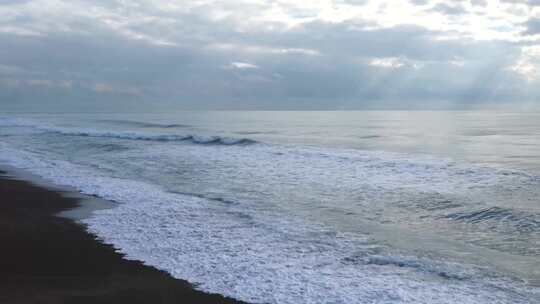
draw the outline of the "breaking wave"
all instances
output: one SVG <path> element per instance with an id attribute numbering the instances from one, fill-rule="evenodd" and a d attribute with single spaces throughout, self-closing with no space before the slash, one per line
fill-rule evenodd
<path id="1" fill-rule="evenodd" d="M 140 260 L 147 264 L 168 272 L 175 277 L 189 280 L 202 290 L 221 294 L 256 303 L 445 303 L 531 303 L 539 296 L 524 285 L 499 277 L 486 277 L 477 267 L 460 265 L 396 254 L 363 235 L 329 231 L 324 227 L 275 211 L 238 204 L 216 204 L 204 198 L 167 192 L 157 185 L 132 180 L 111 177 L 93 169 L 62 160 L 48 161 L 33 153 L 25 153 L 1 144 L 0 157 L 16 167 L 30 170 L 58 184 L 70 185 L 85 193 L 121 203 L 114 208 L 97 211 L 93 217 L 84 220 L 89 230 L 124 253 L 127 259 Z"/>
<path id="2" fill-rule="evenodd" d="M 476 224 L 489 222 L 493 228 L 501 225 L 509 225 L 521 233 L 526 233 L 540 231 L 540 215 L 519 211 L 513 210 L 509 208 L 494 207 L 490 207 L 479 210 L 460 212 L 452 213 L 446 216 L 448 219 Z"/>
<path id="3" fill-rule="evenodd" d="M 14 127 L 0 130 L 24 135 L 20 141 L 11 137 L 0 140 L 0 160 L 42 176 L 57 184 L 72 186 L 84 193 L 120 203 L 115 208 L 97 211 L 92 217 L 84 220 L 89 230 L 105 242 L 112 244 L 129 259 L 138 260 L 193 283 L 200 289 L 255 303 L 504 303 L 539 303 L 540 295 L 538 289 L 470 263 L 451 262 L 425 253 L 422 248 L 403 252 L 389 246 L 367 227 L 360 226 L 352 232 L 342 228 L 348 223 L 364 223 L 408 228 L 411 222 L 418 231 L 459 235 L 466 242 L 479 239 L 479 245 L 511 252 L 520 247 L 532 256 L 538 256 L 538 214 L 522 206 L 495 207 L 519 196 L 526 202 L 536 202 L 540 177 L 523 172 L 482 167 L 436 158 L 376 151 L 264 144 L 242 147 L 256 142 L 251 139 L 169 134 L 163 129 L 160 133 L 108 131 L 68 128 L 19 120 L 0 119 L 0 126 Z M 141 145 L 139 141 L 150 141 L 156 144 Z M 514 226 L 522 228 L 527 234 L 515 230 Z"/>
<path id="4" fill-rule="evenodd" d="M 130 126 L 138 127 L 143 128 L 161 128 L 165 129 L 178 128 L 185 128 L 190 127 L 189 125 L 181 124 L 167 124 L 163 123 L 143 122 L 127 120 L 100 120 L 101 122 L 112 123 L 117 125 Z"/>
<path id="5" fill-rule="evenodd" d="M 73 130 L 49 130 L 49 132 L 70 136 L 95 137 L 113 138 L 120 139 L 133 140 L 156 141 L 166 142 L 179 141 L 190 142 L 195 144 L 220 145 L 247 145 L 256 143 L 255 140 L 244 138 L 233 138 L 217 136 L 180 135 L 174 134 L 151 134 L 131 132 L 106 132 L 86 130 L 81 130 L 77 131 Z"/>
<path id="6" fill-rule="evenodd" d="M 0 119 L 0 126 L 7 127 L 22 127 L 31 128 L 43 132 L 69 136 L 93 137 L 122 139 L 129 140 L 157 141 L 164 142 L 190 142 L 195 144 L 216 145 L 248 145 L 256 143 L 256 141 L 248 138 L 235 138 L 219 136 L 215 136 L 193 135 L 189 134 L 185 135 L 175 134 L 159 134 L 140 132 L 108 131 L 104 131 L 88 129 L 62 128 L 42 123 L 38 123 L 22 119 L 8 119 Z M 181 125 L 159 125 L 162 127 L 173 127 Z M 144 123 L 148 126 L 152 125 L 156 127 L 159 124 L 152 124 Z M 138 122 L 128 122 L 130 123 L 139 124 Z"/>

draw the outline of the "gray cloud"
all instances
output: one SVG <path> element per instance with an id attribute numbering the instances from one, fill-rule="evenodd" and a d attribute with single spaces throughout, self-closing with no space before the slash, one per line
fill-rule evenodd
<path id="1" fill-rule="evenodd" d="M 540 6 L 540 0 L 501 0 L 501 2 L 506 3 L 520 4 L 524 5 L 535 6 Z"/>
<path id="2" fill-rule="evenodd" d="M 0 0 L 0 5 L 13 5 L 17 4 L 18 5 L 26 3 L 31 1 L 33 0 Z"/>
<path id="3" fill-rule="evenodd" d="M 531 18 L 525 23 L 526 29 L 526 33 L 531 35 L 540 34 L 540 18 Z"/>
<path id="4" fill-rule="evenodd" d="M 474 6 L 481 6 L 485 7 L 488 3 L 487 0 L 471 0 L 471 4 Z"/>
<path id="5" fill-rule="evenodd" d="M 0 108 L 9 109 L 21 108 L 71 110 L 155 108 L 288 109 L 389 108 L 436 108 L 450 103 L 458 107 L 485 102 L 510 102 L 514 100 L 532 100 L 538 97 L 538 81 L 530 79 L 512 69 L 523 55 L 523 43 L 501 39 L 475 39 L 452 29 L 430 29 L 419 24 L 399 23 L 392 25 L 381 25 L 376 21 L 356 17 L 331 23 L 315 16 L 317 11 L 294 7 L 288 10 L 290 18 L 308 19 L 292 27 L 275 19 L 252 25 L 241 17 L 254 15 L 267 8 L 264 3 L 245 3 L 225 2 L 213 6 L 209 4 L 176 9 L 161 8 L 149 1 L 135 1 L 130 5 L 120 1 L 78 1 L 69 2 L 75 8 L 87 8 L 80 11 L 50 12 L 26 2 L 27 10 L 8 10 L 16 4 L 10 4 L 0 20 Z M 438 5 L 437 11 L 444 15 L 459 15 L 457 11 Z M 523 72 L 532 73 L 530 69 L 522 68 Z M 354 5 L 369 5 L 363 1 Z M 532 58 L 528 63 L 537 65 Z"/>
<path id="6" fill-rule="evenodd" d="M 432 11 L 447 15 L 459 15 L 467 13 L 467 10 L 459 3 L 450 4 L 444 3 L 438 3 L 430 9 L 432 10 Z"/>
<path id="7" fill-rule="evenodd" d="M 427 5 L 429 2 L 429 0 L 410 0 L 411 3 L 415 5 Z"/>

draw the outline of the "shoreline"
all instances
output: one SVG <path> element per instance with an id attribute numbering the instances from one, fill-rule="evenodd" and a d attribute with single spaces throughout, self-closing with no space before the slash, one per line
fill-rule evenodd
<path id="1" fill-rule="evenodd" d="M 88 199 L 81 195 L 60 189 L 46 187 L 38 182 L 27 181 L 0 169 L 0 243 L 2 247 L 0 253 L 0 303 L 124 303 L 242 303 L 233 299 L 196 290 L 189 282 L 176 279 L 165 272 L 143 264 L 142 262 L 127 260 L 110 245 L 104 244 L 91 234 L 77 221 L 96 209 L 105 208 L 99 200 Z"/>

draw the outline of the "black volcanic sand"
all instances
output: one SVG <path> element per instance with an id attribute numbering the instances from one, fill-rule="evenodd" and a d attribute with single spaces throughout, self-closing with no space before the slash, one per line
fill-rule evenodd
<path id="1" fill-rule="evenodd" d="M 174 279 L 166 273 L 144 265 L 140 262 L 124 260 L 122 255 L 116 252 L 113 247 L 100 242 L 80 225 L 69 219 L 59 217 L 55 215 L 62 211 L 74 208 L 78 205 L 77 199 L 63 197 L 61 193 L 38 187 L 26 182 L 11 179 L 0 171 L 0 304 L 21 303 L 72 303 L 77 304 L 94 303 L 130 303 L 149 303 L 153 304 L 166 303 L 240 303 L 231 299 L 194 290 L 188 282 Z"/>

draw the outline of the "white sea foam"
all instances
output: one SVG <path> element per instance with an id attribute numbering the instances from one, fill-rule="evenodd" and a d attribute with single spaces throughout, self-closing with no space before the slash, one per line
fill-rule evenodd
<path id="1" fill-rule="evenodd" d="M 17 149 L 0 142 L 0 158 L 12 165 L 29 170 L 59 184 L 77 187 L 81 192 L 121 203 L 115 208 L 97 211 L 93 217 L 85 220 L 89 230 L 106 242 L 112 244 L 131 259 L 139 260 L 196 284 L 199 289 L 217 293 L 256 303 L 515 303 L 536 303 L 539 294 L 528 286 L 489 274 L 475 267 L 400 255 L 374 243 L 363 234 L 341 233 L 261 205 L 231 204 L 218 204 L 212 200 L 167 192 L 161 186 L 124 178 L 114 178 L 99 170 L 60 159 L 45 158 L 38 154 Z M 400 164 L 405 173 L 412 164 Z"/>

